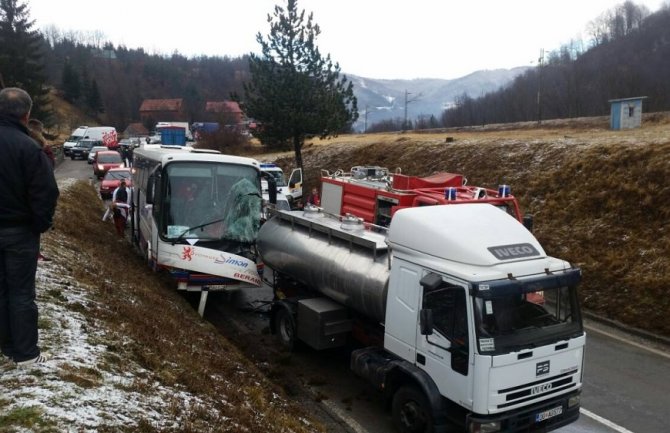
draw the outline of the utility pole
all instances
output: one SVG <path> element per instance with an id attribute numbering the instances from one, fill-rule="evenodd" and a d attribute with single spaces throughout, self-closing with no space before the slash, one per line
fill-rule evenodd
<path id="1" fill-rule="evenodd" d="M 405 92 L 404 111 L 404 117 L 403 130 L 407 130 L 408 126 L 407 111 L 408 113 L 408 95 L 410 95 L 406 89 Z"/>
<path id="2" fill-rule="evenodd" d="M 369 110 L 368 105 L 366 105 L 365 112 L 364 129 L 364 133 L 367 133 L 367 122 Z"/>
<path id="3" fill-rule="evenodd" d="M 538 61 L 538 78 L 537 101 L 537 109 L 538 111 L 537 116 L 537 120 L 538 126 L 541 122 L 542 116 L 541 91 L 542 70 L 544 58 L 544 50 L 542 47 Z"/>
<path id="4" fill-rule="evenodd" d="M 421 93 L 410 99 L 408 99 L 408 96 L 413 94 L 405 90 L 404 116 L 403 130 L 407 130 L 409 125 L 408 124 L 408 104 L 413 102 L 419 99 L 422 95 Z"/>

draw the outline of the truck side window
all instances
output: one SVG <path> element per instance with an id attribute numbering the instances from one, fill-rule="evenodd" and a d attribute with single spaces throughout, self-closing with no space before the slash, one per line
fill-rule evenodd
<path id="1" fill-rule="evenodd" d="M 451 353 L 452 367 L 454 370 L 462 374 L 467 375 L 468 367 L 469 340 L 466 301 L 465 292 L 462 287 L 453 285 L 444 284 L 438 289 L 426 292 L 423 299 L 423 309 L 432 309 L 434 328 L 451 342 L 454 349 Z"/>

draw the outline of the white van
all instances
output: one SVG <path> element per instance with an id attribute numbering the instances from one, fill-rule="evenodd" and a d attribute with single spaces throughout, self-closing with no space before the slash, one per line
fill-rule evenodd
<path id="1" fill-rule="evenodd" d="M 70 156 L 70 151 L 76 144 L 79 140 L 84 139 L 98 140 L 103 142 L 104 145 L 111 150 L 115 150 L 119 147 L 118 142 L 117 133 L 114 127 L 105 126 L 99 127 L 80 126 L 74 130 L 69 138 L 65 142 L 63 145 L 63 151 L 66 156 Z"/>

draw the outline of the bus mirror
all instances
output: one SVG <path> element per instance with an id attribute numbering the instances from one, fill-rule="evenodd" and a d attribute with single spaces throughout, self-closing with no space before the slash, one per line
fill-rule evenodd
<path id="1" fill-rule="evenodd" d="M 268 186 L 268 190 L 269 202 L 273 204 L 277 204 L 277 189 L 276 180 L 273 175 L 266 172 L 262 172 L 261 174 L 263 178 L 267 181 Z"/>
<path id="2" fill-rule="evenodd" d="M 156 177 L 153 175 L 151 175 L 148 180 L 147 185 L 147 189 L 146 193 L 145 202 L 148 204 L 154 204 L 155 185 Z"/>

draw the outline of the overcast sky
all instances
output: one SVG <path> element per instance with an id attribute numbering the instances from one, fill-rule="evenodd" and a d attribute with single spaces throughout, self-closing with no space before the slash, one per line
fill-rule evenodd
<path id="1" fill-rule="evenodd" d="M 322 54 L 330 54 L 333 60 L 339 62 L 342 72 L 372 78 L 402 79 L 423 78 L 457 78 L 481 69 L 494 69 L 537 64 L 541 49 L 549 52 L 576 38 L 588 40 L 586 25 L 602 13 L 624 2 L 615 0 L 464 0 L 298 0 L 298 7 L 314 14 L 314 20 L 323 30 L 317 42 Z M 85 1 L 81 0 L 25 0 L 39 29 L 53 24 L 62 30 L 102 31 L 107 40 L 132 48 L 143 47 L 147 52 L 169 54 L 177 51 L 184 55 L 236 56 L 261 50 L 255 38 L 258 32 L 267 36 L 269 28 L 266 18 L 276 4 L 286 5 L 285 0 L 132 0 Z M 637 0 L 654 12 L 667 0 Z"/>

